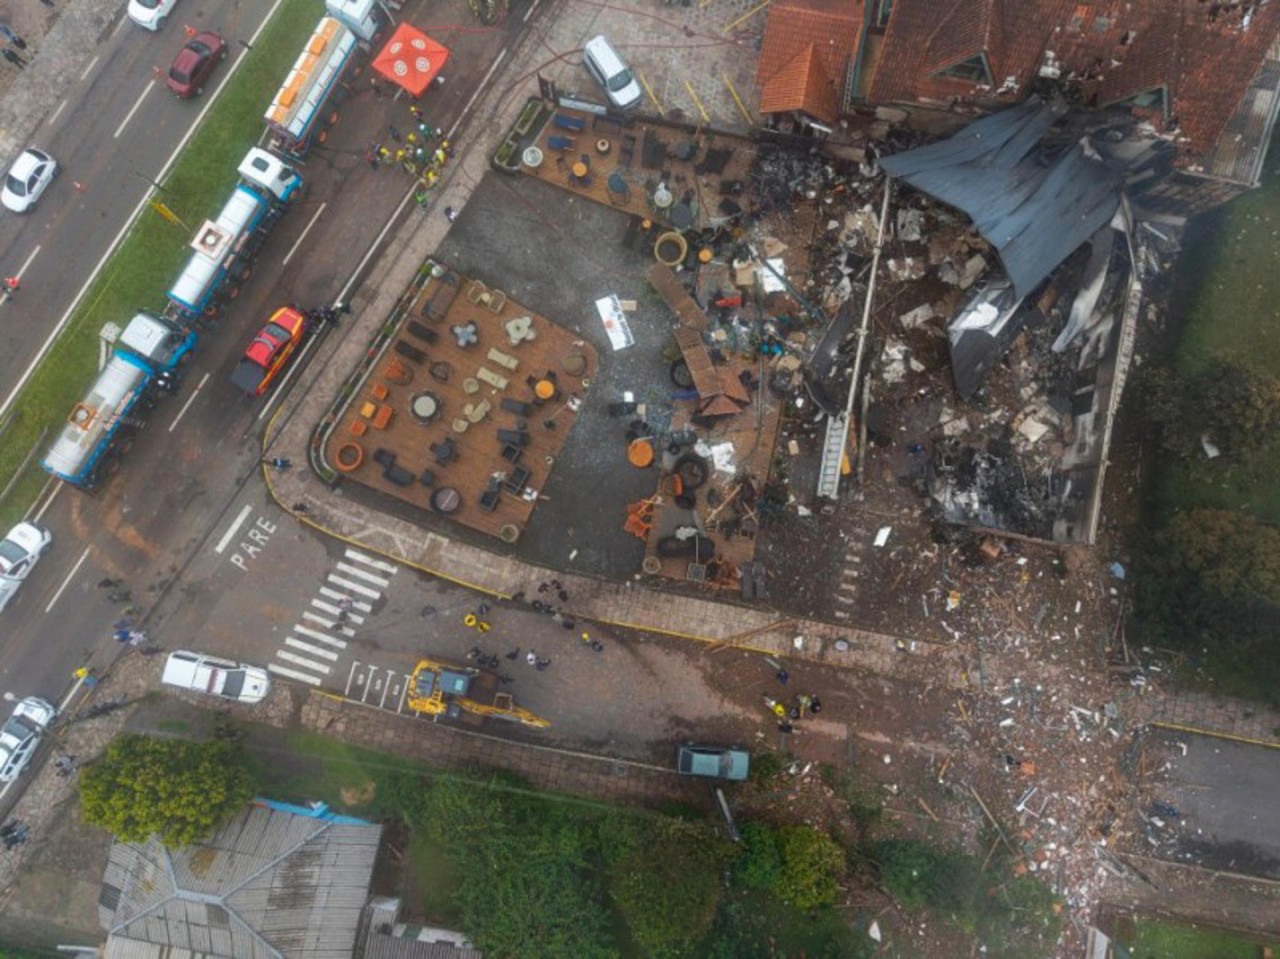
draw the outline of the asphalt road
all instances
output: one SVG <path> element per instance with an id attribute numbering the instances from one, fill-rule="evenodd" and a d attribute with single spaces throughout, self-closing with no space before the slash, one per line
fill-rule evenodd
<path id="1" fill-rule="evenodd" d="M 17 296 L 0 307 L 5 316 L 0 353 L 0 396 L 7 397 L 150 186 L 208 102 L 210 96 L 245 49 L 238 41 L 252 36 L 271 7 L 273 0 L 215 0 L 190 14 L 194 25 L 216 29 L 229 40 L 229 58 L 218 70 L 203 97 L 181 102 L 169 93 L 161 76 L 185 40 L 181 15 L 175 15 L 156 35 L 137 27 L 121 12 L 116 26 L 89 61 L 69 96 L 47 117 L 34 140 L 60 163 L 61 174 L 29 213 L 0 212 L 0 264 L 5 276 L 21 275 L 22 287 Z"/>
<path id="2" fill-rule="evenodd" d="M 232 589 L 219 576 L 290 607 L 305 602 L 308 590 L 291 595 L 288 554 L 245 568 L 230 566 L 230 558 L 212 554 L 220 563 L 212 581 L 187 576 L 189 567 L 202 563 L 246 503 L 254 503 L 255 517 L 269 513 L 259 471 L 268 400 L 246 398 L 229 384 L 231 369 L 255 331 L 280 304 L 329 304 L 348 283 L 410 187 L 409 177 L 397 169 L 372 170 L 363 158 L 369 142 L 388 139 L 388 125 L 411 129 L 407 102 L 378 98 L 363 78 L 352 80 L 339 97 L 340 119 L 326 144 L 313 150 L 302 170 L 307 190 L 270 236 L 238 300 L 202 338 L 195 361 L 185 368 L 182 390 L 156 408 L 123 460 L 123 468 L 90 495 L 60 485 L 36 514 L 54 535 L 53 546 L 4 613 L 0 689 L 19 697 L 38 693 L 57 702 L 68 692 L 74 670 L 85 663 L 104 668 L 118 652 L 109 628 L 126 605 L 95 586 L 103 578 L 122 579 L 154 640 L 168 648 L 191 647 L 243 655 L 263 664 L 273 657 L 275 637 L 267 633 L 252 644 L 225 643 L 205 628 L 219 593 Z M 61 135 L 75 141 L 82 131 L 64 129 L 69 120 L 95 125 L 96 143 L 84 153 L 99 175 L 145 183 L 124 173 L 154 151 L 161 112 L 180 120 L 187 105 L 150 93 L 125 129 L 139 135 L 112 137 L 149 79 L 156 48 L 127 57 L 116 50 L 140 39 L 123 30 L 105 46 L 99 71 L 123 57 L 111 104 L 67 106 L 48 145 L 62 161 Z M 429 122 L 447 129 L 459 115 L 500 50 L 524 27 L 516 14 L 496 30 L 477 30 L 464 1 L 406 5 L 403 17 L 437 36 L 453 50 L 445 84 L 429 91 L 421 103 Z M 95 203 L 95 185 L 66 205 L 69 179 L 85 176 L 71 147 L 71 167 L 31 219 L 3 226 L 30 244 L 40 243 L 41 231 L 73 226 L 75 205 Z M 42 249 L 24 276 L 22 295 L 51 283 L 58 263 Z M 104 214 L 90 250 L 103 248 L 120 225 L 111 220 L 136 204 L 136 195 Z M 0 383 L 13 381 L 29 334 L 14 331 L 17 341 L 0 363 Z M 32 322 L 31 344 L 56 321 L 55 308 Z M 192 614 L 188 626 L 167 625 L 168 611 L 186 608 Z M 158 39 L 140 37 L 142 43 L 175 42 L 181 28 L 172 24 Z M 316 538 L 285 519 L 291 537 Z M 358 311 L 364 298 L 357 285 L 349 297 Z M 249 34 L 251 22 L 241 10 L 238 30 Z M 65 268 L 58 289 L 74 288 Z M 97 258 L 85 255 L 84 277 Z M 143 109 L 158 111 L 155 121 L 143 117 Z M 161 150 L 147 172 L 160 169 Z M 306 378 L 305 364 L 294 375 Z"/>

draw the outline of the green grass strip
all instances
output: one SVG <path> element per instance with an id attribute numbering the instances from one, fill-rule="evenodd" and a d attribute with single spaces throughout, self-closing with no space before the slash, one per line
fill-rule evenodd
<path id="1" fill-rule="evenodd" d="M 190 254 L 188 244 L 200 222 L 215 216 L 237 182 L 236 166 L 263 131 L 262 116 L 323 11 L 321 0 L 284 0 L 188 143 L 156 196 L 187 225 L 174 224 L 146 206 L 81 302 L 63 332 L 17 398 L 0 444 L 0 487 L 16 479 L 0 507 L 0 528 L 6 528 L 22 516 L 48 477 L 39 463 L 69 414 L 97 374 L 99 332 L 107 321 L 123 326 L 138 308 L 163 310 L 166 292 Z M 36 445 L 37 452 L 19 476 L 15 475 Z"/>

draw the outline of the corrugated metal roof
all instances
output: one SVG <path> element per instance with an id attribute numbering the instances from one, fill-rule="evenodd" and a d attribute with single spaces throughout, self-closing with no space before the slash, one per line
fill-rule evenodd
<path id="1" fill-rule="evenodd" d="M 154 839 L 144 844 L 113 844 L 99 897 L 100 921 L 122 943 L 137 941 L 231 959 L 346 959 L 352 954 L 381 833 L 380 825 L 318 818 L 254 805 L 232 819 L 205 843 L 169 851 Z M 137 952 L 138 959 L 167 956 L 163 953 Z M 119 959 L 135 959 L 135 953 L 124 951 Z"/>
<path id="2" fill-rule="evenodd" d="M 947 139 L 881 159 L 884 170 L 941 201 L 968 214 L 981 234 L 996 248 L 1019 297 L 1029 294 L 1049 273 L 1116 213 L 1120 199 L 1122 171 L 1079 142 L 1054 154 L 1041 149 L 1041 141 L 1066 110 L 1066 105 L 1032 96 L 1018 106 L 979 119 Z"/>
<path id="3" fill-rule="evenodd" d="M 1267 51 L 1258 73 L 1202 164 L 1203 172 L 1207 175 L 1252 187 L 1259 186 L 1263 165 L 1280 108 L 1280 34 Z"/>

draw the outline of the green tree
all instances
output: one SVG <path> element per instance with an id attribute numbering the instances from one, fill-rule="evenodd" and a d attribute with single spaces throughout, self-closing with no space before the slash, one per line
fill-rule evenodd
<path id="1" fill-rule="evenodd" d="M 1141 370 L 1136 382 L 1142 416 L 1155 431 L 1165 452 L 1180 459 L 1194 454 L 1200 449 L 1200 438 L 1205 435 L 1227 455 L 1247 456 L 1274 440 L 1280 423 L 1280 382 L 1234 357 L 1216 356 L 1204 369 L 1192 374 L 1183 374 L 1167 367 L 1152 366 Z"/>
<path id="2" fill-rule="evenodd" d="M 502 793 L 446 778 L 424 788 L 422 802 L 414 806 L 419 825 L 450 850 L 454 860 L 465 865 L 454 897 L 461 913 L 464 928 L 484 953 L 500 959 L 558 959 L 563 956 L 610 959 L 616 956 L 604 894 L 594 873 L 600 868 L 603 831 L 608 827 L 600 813 L 569 809 L 540 797 L 512 792 Z"/>
<path id="3" fill-rule="evenodd" d="M 845 870 L 845 850 L 829 836 L 809 826 L 793 825 L 782 827 L 779 832 L 779 846 L 781 854 L 781 871 L 773 891 L 784 901 L 803 910 L 834 903 L 839 893 L 839 885 Z"/>
<path id="4" fill-rule="evenodd" d="M 84 770 L 80 785 L 80 803 L 85 821 L 108 830 L 120 841 L 141 842 L 156 834 L 167 845 L 179 846 L 194 843 L 208 837 L 228 817 L 253 796 L 254 784 L 240 749 L 228 741 L 197 742 L 155 739 L 130 733 L 116 738 L 108 747 L 103 757 Z"/>
<path id="5" fill-rule="evenodd" d="M 643 842 L 614 865 L 611 878 L 613 900 L 627 923 L 633 940 L 645 955 L 659 957 L 683 955 L 706 932 L 715 917 L 722 889 L 721 874 L 738 850 L 702 823 L 667 818 L 655 821 Z"/>
<path id="6" fill-rule="evenodd" d="M 1280 382 L 1236 358 L 1218 356 L 1199 378 L 1206 425 L 1206 431 L 1226 452 L 1247 455 L 1272 440 L 1280 423 Z"/>

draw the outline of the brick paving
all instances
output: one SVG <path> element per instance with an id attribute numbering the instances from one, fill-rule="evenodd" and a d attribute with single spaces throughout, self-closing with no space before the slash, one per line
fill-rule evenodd
<path id="1" fill-rule="evenodd" d="M 1207 692 L 1190 690 L 1185 691 L 1174 690 L 1148 698 L 1139 713 L 1145 721 L 1187 728 L 1213 735 L 1221 735 L 1280 748 L 1280 712 L 1263 704 L 1236 699 Z"/>
<path id="2" fill-rule="evenodd" d="M 605 801 L 658 807 L 672 800 L 709 806 L 709 791 L 704 783 L 682 779 L 672 769 L 608 757 L 513 741 L 443 723 L 388 712 L 312 692 L 302 707 L 299 720 L 304 728 L 341 741 L 417 760 L 436 768 L 470 772 L 503 770 L 518 774 L 538 789 L 597 798 Z"/>

